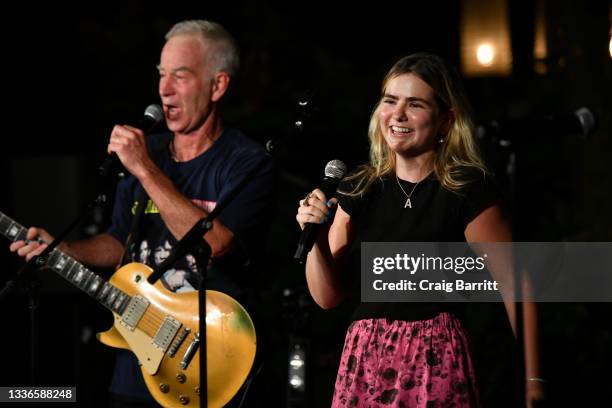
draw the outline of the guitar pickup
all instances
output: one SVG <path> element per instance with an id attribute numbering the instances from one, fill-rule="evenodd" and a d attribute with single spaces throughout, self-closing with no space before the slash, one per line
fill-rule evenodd
<path id="1" fill-rule="evenodd" d="M 159 349 L 164 352 L 167 350 L 179 329 L 182 326 L 180 322 L 170 316 L 166 316 L 163 323 L 159 328 L 152 341 L 153 345 Z"/>
<path id="2" fill-rule="evenodd" d="M 170 357 L 174 357 L 176 353 L 176 352 L 183 342 L 191 330 L 187 327 L 183 327 L 180 333 L 176 338 L 173 343 L 170 347 L 168 351 L 169 358 Z"/>
<path id="3" fill-rule="evenodd" d="M 134 330 L 150 304 L 148 300 L 143 297 L 138 295 L 132 297 L 126 308 L 125 312 L 122 314 L 121 323 L 123 325 L 131 331 L 135 331 Z"/>

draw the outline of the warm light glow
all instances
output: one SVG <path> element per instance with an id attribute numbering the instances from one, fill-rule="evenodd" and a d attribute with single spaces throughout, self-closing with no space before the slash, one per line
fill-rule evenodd
<path id="1" fill-rule="evenodd" d="M 490 44 L 486 43 L 478 46 L 476 53 L 478 62 L 483 66 L 488 66 L 492 65 L 495 54 L 494 49 Z"/>
<path id="2" fill-rule="evenodd" d="M 546 63 L 548 55 L 546 23 L 546 17 L 545 0 L 537 0 L 535 13 L 534 42 L 534 69 L 536 73 L 542 75 L 547 73 L 547 63 Z"/>
<path id="3" fill-rule="evenodd" d="M 461 18 L 460 29 L 461 51 L 461 66 L 462 72 L 466 77 L 499 76 L 509 76 L 512 72 L 512 58 L 507 0 L 461 0 Z"/>
<path id="4" fill-rule="evenodd" d="M 610 38 L 609 47 L 610 56 L 612 59 L 612 37 Z"/>

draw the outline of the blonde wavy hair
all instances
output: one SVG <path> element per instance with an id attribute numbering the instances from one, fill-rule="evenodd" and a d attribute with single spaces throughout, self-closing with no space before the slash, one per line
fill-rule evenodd
<path id="1" fill-rule="evenodd" d="M 418 53 L 404 57 L 395 63 L 384 78 L 381 95 L 385 94 L 386 88 L 390 80 L 404 74 L 414 74 L 432 87 L 440 114 L 453 110 L 454 119 L 446 135 L 441 135 L 443 142 L 436 147 L 433 172 L 444 188 L 458 193 L 469 181 L 469 176 L 476 170 L 486 175 L 488 171 L 481 157 L 475 140 L 469 105 L 458 73 L 439 56 L 428 53 Z M 353 186 L 352 191 L 342 192 L 350 196 L 362 195 L 379 178 L 385 175 L 394 173 L 396 161 L 395 154 L 388 146 L 382 132 L 379 119 L 379 112 L 382 96 L 372 113 L 369 125 L 370 162 L 361 166 L 346 180 Z"/>

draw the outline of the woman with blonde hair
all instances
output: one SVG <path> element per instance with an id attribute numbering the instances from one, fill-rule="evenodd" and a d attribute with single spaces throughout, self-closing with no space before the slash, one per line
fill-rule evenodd
<path id="1" fill-rule="evenodd" d="M 323 308 L 334 307 L 358 288 L 362 242 L 476 242 L 511 241 L 510 226 L 501 208 L 501 196 L 478 153 L 467 101 L 458 74 L 443 60 L 434 54 L 420 53 L 404 57 L 394 64 L 384 79 L 381 97 L 371 117 L 369 129 L 370 161 L 348 176 L 340 186 L 339 206 L 335 198 L 328 200 L 319 189 L 312 191 L 300 204 L 296 218 L 302 229 L 305 223 L 324 224 L 335 209 L 332 223 L 322 228 L 306 261 L 306 275 L 309 289 L 315 301 Z M 463 308 L 459 303 L 378 303 L 362 302 L 357 308 L 347 332 L 334 392 L 332 407 L 370 406 L 401 407 L 449 406 L 462 407 L 479 406 L 479 396 L 468 339 L 461 321 Z M 538 365 L 528 360 L 527 369 L 530 378 L 539 378 Z M 512 302 L 505 302 L 508 315 L 514 327 L 514 308 Z M 530 342 L 527 350 L 533 357 L 534 343 Z"/>

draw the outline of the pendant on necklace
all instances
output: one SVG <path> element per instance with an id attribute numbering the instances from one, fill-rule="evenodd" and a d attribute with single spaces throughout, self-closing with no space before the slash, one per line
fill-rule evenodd
<path id="1" fill-rule="evenodd" d="M 406 207 L 412 208 L 410 197 L 408 197 L 404 206 L 404 208 L 408 208 Z"/>

